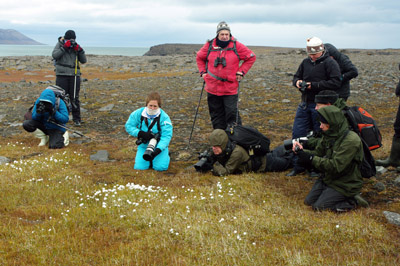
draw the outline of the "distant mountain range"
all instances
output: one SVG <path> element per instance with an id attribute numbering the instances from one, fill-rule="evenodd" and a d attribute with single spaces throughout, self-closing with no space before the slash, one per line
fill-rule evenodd
<path id="1" fill-rule="evenodd" d="M 40 43 L 30 38 L 15 30 L 9 29 L 0 29 L 0 44 L 19 45 L 42 45 L 42 43 Z"/>

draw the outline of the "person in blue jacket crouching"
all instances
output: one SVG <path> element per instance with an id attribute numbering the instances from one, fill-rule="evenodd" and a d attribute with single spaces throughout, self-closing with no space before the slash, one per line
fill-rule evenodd
<path id="1" fill-rule="evenodd" d="M 139 138 L 136 142 L 138 146 L 135 161 L 134 169 L 141 170 L 145 170 L 151 168 L 158 171 L 164 171 L 168 169 L 170 161 L 168 146 L 171 140 L 173 133 L 173 127 L 170 118 L 166 112 L 161 109 L 161 96 L 156 92 L 152 92 L 147 97 L 146 102 L 146 106 L 138 109 L 131 113 L 125 125 L 126 130 L 131 136 Z"/>
<path id="2" fill-rule="evenodd" d="M 32 110 L 31 117 L 25 117 L 26 119 L 23 123 L 23 128 L 28 132 L 34 133 L 32 134 L 41 140 L 38 146 L 44 146 L 48 143 L 50 149 L 58 149 L 68 145 L 69 139 L 68 131 L 64 128 L 69 119 L 68 109 L 63 100 L 59 99 L 58 104 L 56 104 L 56 96 L 52 89 L 46 88 L 36 101 Z"/>

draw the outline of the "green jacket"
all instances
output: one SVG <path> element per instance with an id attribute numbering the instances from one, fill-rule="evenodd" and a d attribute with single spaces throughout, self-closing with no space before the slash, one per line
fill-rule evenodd
<path id="1" fill-rule="evenodd" d="M 75 76 L 75 65 L 77 68 L 77 76 L 81 75 L 79 63 L 85 64 L 87 60 L 84 50 L 82 48 L 79 52 L 75 52 L 72 48 L 67 50 L 63 48 L 64 43 L 62 38 L 60 37 L 52 52 L 52 56 L 55 61 L 55 67 L 56 75 L 67 76 Z M 77 67 L 76 65 L 77 62 Z"/>
<path id="2" fill-rule="evenodd" d="M 310 150 L 315 149 L 315 148 L 318 144 L 320 142 L 321 138 L 320 134 L 315 135 L 317 136 L 313 136 L 308 139 L 307 143 L 305 148 Z M 343 98 L 338 98 L 333 105 L 337 107 L 341 110 L 343 110 L 347 107 L 346 103 Z"/>
<path id="3" fill-rule="evenodd" d="M 250 157 L 248 153 L 244 148 L 239 145 L 236 145 L 230 142 L 228 137 L 225 131 L 221 129 L 215 129 L 211 134 L 209 138 L 211 146 L 220 146 L 222 150 L 222 154 L 214 156 L 218 160 L 213 166 L 213 172 L 215 175 L 222 176 L 232 174 L 239 174 L 245 172 L 252 172 L 252 162 Z M 259 168 L 258 172 L 262 172 L 266 165 L 266 156 L 264 156 L 260 158 L 261 160 L 261 165 Z"/>
<path id="4" fill-rule="evenodd" d="M 359 193 L 362 187 L 363 182 L 360 171 L 360 165 L 363 159 L 363 149 L 361 140 L 355 132 L 349 130 L 347 120 L 341 110 L 334 106 L 328 106 L 317 110 L 328 122 L 330 126 L 328 130 L 322 133 L 322 139 L 314 151 L 306 151 L 314 154 L 312 162 L 312 166 L 324 174 L 322 178 L 324 183 L 347 197 L 352 197 Z"/>

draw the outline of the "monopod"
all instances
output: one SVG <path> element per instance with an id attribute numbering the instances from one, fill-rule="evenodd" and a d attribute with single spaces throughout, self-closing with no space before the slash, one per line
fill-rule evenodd
<path id="1" fill-rule="evenodd" d="M 194 128 L 196 120 L 198 113 L 199 108 L 202 96 L 205 85 L 205 81 L 203 81 L 203 85 L 202 87 L 200 96 L 199 101 L 197 106 L 195 115 L 191 131 L 188 145 L 188 149 L 190 147 L 190 143 L 191 141 L 192 135 Z"/>

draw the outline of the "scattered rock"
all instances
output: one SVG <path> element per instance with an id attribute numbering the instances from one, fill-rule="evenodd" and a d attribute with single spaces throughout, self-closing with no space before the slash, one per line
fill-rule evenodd
<path id="1" fill-rule="evenodd" d="M 386 211 L 383 212 L 383 213 L 389 223 L 399 226 L 400 226 L 400 214 L 392 212 Z"/>
<path id="2" fill-rule="evenodd" d="M 107 162 L 109 161 L 109 155 L 108 151 L 104 150 L 98 150 L 96 154 L 90 155 L 90 160 L 94 161 L 98 161 Z"/>
<path id="3" fill-rule="evenodd" d="M 100 111 L 110 111 L 114 108 L 114 104 L 108 104 L 108 105 L 103 107 L 98 110 Z"/>
<path id="4" fill-rule="evenodd" d="M 11 160 L 9 158 L 2 156 L 0 156 L 0 165 L 2 165 L 10 162 Z"/>
<path id="5" fill-rule="evenodd" d="M 377 175 L 381 175 L 385 173 L 386 171 L 387 173 L 387 169 L 385 167 L 381 166 L 376 166 L 376 171 Z"/>
<path id="6" fill-rule="evenodd" d="M 381 182 L 377 182 L 374 186 L 374 189 L 378 191 L 378 192 L 382 192 L 382 191 L 386 190 L 386 186 Z"/>

